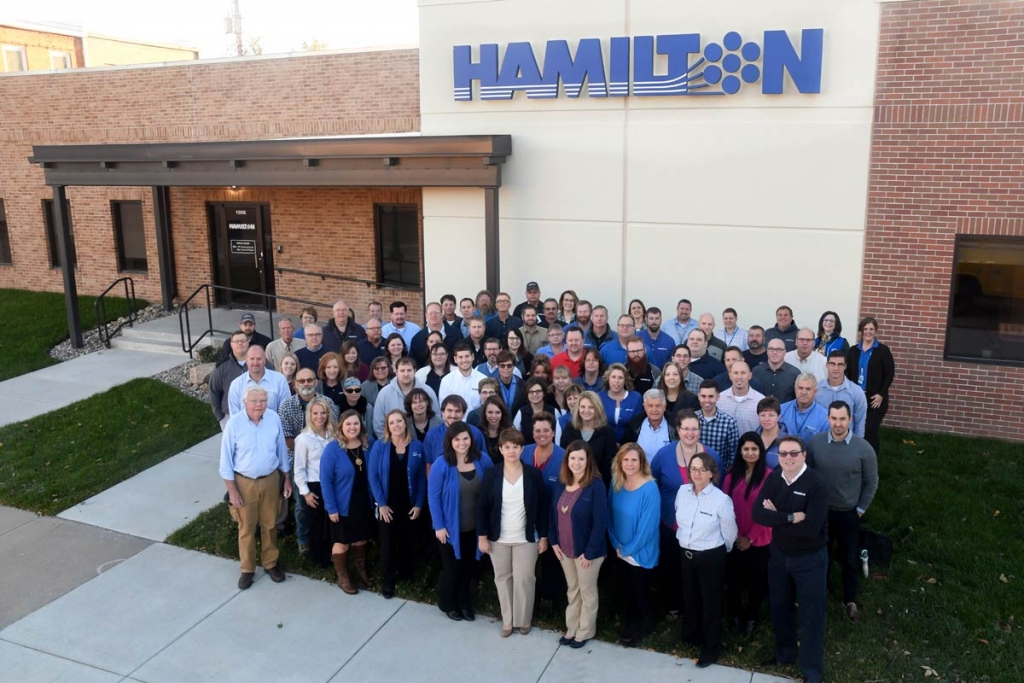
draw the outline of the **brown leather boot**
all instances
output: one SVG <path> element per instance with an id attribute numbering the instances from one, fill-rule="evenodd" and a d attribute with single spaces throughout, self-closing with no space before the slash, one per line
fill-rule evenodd
<path id="1" fill-rule="evenodd" d="M 358 593 L 358 590 L 349 577 L 348 566 L 348 552 L 342 553 L 335 553 L 331 556 L 337 576 L 337 586 L 347 594 L 352 595 Z"/>
<path id="2" fill-rule="evenodd" d="M 356 572 L 364 588 L 368 587 L 370 583 L 370 578 L 367 569 L 367 562 L 368 544 L 362 544 L 364 545 L 352 546 L 352 550 L 354 558 L 354 564 Z"/>

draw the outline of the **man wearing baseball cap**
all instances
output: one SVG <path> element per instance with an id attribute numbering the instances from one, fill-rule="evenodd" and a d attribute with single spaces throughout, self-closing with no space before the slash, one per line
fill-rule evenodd
<path id="1" fill-rule="evenodd" d="M 245 334 L 250 346 L 259 346 L 265 349 L 271 342 L 270 338 L 256 331 L 256 324 L 254 315 L 251 313 L 243 313 L 240 319 L 239 330 Z M 218 360 L 218 365 L 232 356 L 230 337 L 224 341 L 220 356 Z"/>
<path id="2" fill-rule="evenodd" d="M 539 286 L 536 281 L 529 281 L 526 286 L 526 300 L 516 306 L 512 314 L 515 317 L 522 319 L 523 315 L 523 309 L 527 306 L 533 306 L 539 313 L 542 309 L 541 304 L 541 294 Z"/>

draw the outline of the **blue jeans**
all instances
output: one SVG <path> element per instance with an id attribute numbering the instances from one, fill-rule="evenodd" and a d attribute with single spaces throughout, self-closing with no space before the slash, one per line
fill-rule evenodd
<path id="1" fill-rule="evenodd" d="M 296 539 L 300 548 L 309 548 L 310 510 L 305 500 L 294 483 L 294 476 L 292 473 L 293 489 L 293 496 L 295 500 L 294 516 L 296 525 Z"/>
<path id="2" fill-rule="evenodd" d="M 769 572 L 769 587 L 771 614 L 775 639 L 775 659 L 782 663 L 791 663 L 798 660 L 797 603 L 799 604 L 799 628 L 800 634 L 799 665 L 804 675 L 810 683 L 820 683 L 823 679 L 823 659 L 825 628 L 825 600 L 828 559 L 827 548 L 823 547 L 819 550 L 805 555 L 793 556 L 784 555 L 773 544 L 770 551 Z"/>

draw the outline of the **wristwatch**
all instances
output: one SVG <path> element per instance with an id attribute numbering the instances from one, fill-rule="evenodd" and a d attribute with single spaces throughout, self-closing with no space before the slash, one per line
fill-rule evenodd
<path id="1" fill-rule="evenodd" d="M 787 520 L 789 523 L 793 523 L 794 521 L 794 515 L 793 513 L 789 513 L 787 516 Z"/>

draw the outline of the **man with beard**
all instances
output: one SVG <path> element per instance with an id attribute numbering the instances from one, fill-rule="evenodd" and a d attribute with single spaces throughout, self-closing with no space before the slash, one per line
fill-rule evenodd
<path id="1" fill-rule="evenodd" d="M 245 313 L 240 317 L 239 331 L 245 334 L 249 346 L 259 346 L 265 349 L 271 342 L 270 338 L 256 331 L 256 325 L 254 315 L 250 313 Z M 229 336 L 224 342 L 218 361 L 220 363 L 229 359 L 232 355 L 232 350 Z"/>
<path id="2" fill-rule="evenodd" d="M 591 318 L 592 304 L 586 300 L 582 300 L 578 302 L 576 310 L 576 320 L 569 324 L 566 328 L 577 328 L 581 330 L 586 341 L 591 329 Z"/>
<path id="3" fill-rule="evenodd" d="M 638 336 L 633 336 L 626 340 L 627 355 L 626 368 L 632 380 L 633 390 L 643 395 L 649 390 L 655 388 L 661 372 L 647 361 L 646 346 Z"/>
<path id="4" fill-rule="evenodd" d="M 744 359 L 750 368 L 754 368 L 759 365 L 768 361 L 768 357 L 765 345 L 765 331 L 760 325 L 752 325 L 747 332 L 747 349 L 743 351 Z"/>
<path id="5" fill-rule="evenodd" d="M 329 398 L 316 393 L 315 387 L 317 380 L 315 372 L 309 368 L 301 368 L 295 375 L 296 394 L 284 400 L 281 404 L 278 411 L 290 460 L 294 457 L 295 438 L 305 427 L 305 419 L 307 406 L 315 398 L 321 398 L 327 401 L 336 423 L 340 413 L 338 406 Z M 305 499 L 294 485 L 294 468 L 290 468 L 289 475 L 292 481 L 295 501 L 295 513 L 296 537 L 300 554 L 307 556 L 310 550 L 309 537 L 309 509 Z M 278 517 L 278 526 L 282 523 L 287 514 L 286 508 Z"/>
<path id="6" fill-rule="evenodd" d="M 557 299 L 549 298 L 544 301 L 542 310 L 543 316 L 542 320 L 538 324 L 542 327 L 549 328 L 553 323 L 558 322 L 559 309 Z"/>
<path id="7" fill-rule="evenodd" d="M 545 327 L 538 324 L 538 316 L 536 308 L 531 305 L 526 305 L 521 309 L 523 325 L 520 330 L 523 336 L 526 349 L 530 354 L 536 355 L 537 351 L 547 343 L 547 339 L 548 331 Z"/>
<path id="8" fill-rule="evenodd" d="M 481 290 L 477 295 L 475 303 L 478 314 L 486 321 L 495 313 L 493 305 L 493 297 L 489 291 L 485 290 Z"/>
<path id="9" fill-rule="evenodd" d="M 647 308 L 645 319 L 646 327 L 639 332 L 639 336 L 644 342 L 647 347 L 649 362 L 658 368 L 662 368 L 671 358 L 676 343 L 671 336 L 667 334 L 661 329 L 662 321 L 662 311 L 656 307 Z"/>

